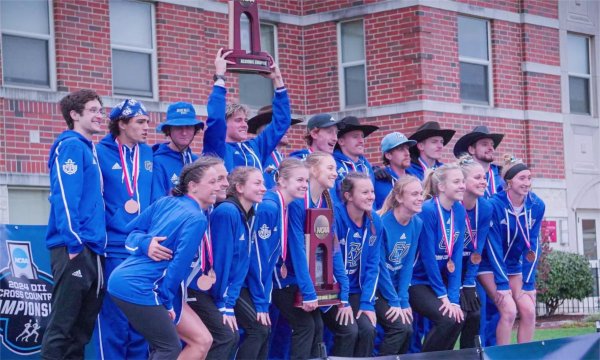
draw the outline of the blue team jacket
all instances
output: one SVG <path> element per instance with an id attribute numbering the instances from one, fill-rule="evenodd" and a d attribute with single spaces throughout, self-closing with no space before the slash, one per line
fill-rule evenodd
<path id="1" fill-rule="evenodd" d="M 275 175 L 275 170 L 277 170 L 281 162 L 284 158 L 283 154 L 281 154 L 276 148 L 266 160 L 264 164 L 264 173 L 265 187 L 269 190 L 274 188 L 276 184 Z"/>
<path id="2" fill-rule="evenodd" d="M 463 206 L 458 202 L 453 205 L 454 217 L 454 245 L 451 257 L 455 265 L 455 271 L 451 274 L 447 269 L 448 256 L 442 233 L 437 207 L 433 198 L 423 204 L 422 212 L 418 215 L 424 223 L 419 239 L 418 249 L 411 284 L 415 285 L 422 284 L 430 286 L 438 298 L 447 297 L 451 303 L 459 305 L 459 291 L 461 287 L 462 261 L 466 212 Z M 449 232 L 450 212 L 442 207 L 443 214 L 447 232 Z"/>
<path id="3" fill-rule="evenodd" d="M 117 145 L 113 136 L 109 134 L 102 139 L 97 148 L 104 184 L 104 198 L 106 205 L 106 223 L 108 239 L 107 256 L 112 256 L 124 258 L 129 255 L 124 245 L 128 234 L 125 230 L 127 224 L 150 205 L 153 166 L 152 155 L 152 150 L 147 144 L 138 144 L 140 152 L 139 160 L 140 164 L 139 168 L 138 191 L 133 197 L 140 204 L 138 213 L 134 214 L 127 213 L 124 208 L 125 202 L 130 199 L 123 177 L 123 173 Z M 123 151 L 131 175 L 133 151 L 122 144 Z"/>
<path id="4" fill-rule="evenodd" d="M 374 183 L 375 179 L 373 170 L 372 166 L 364 156 L 359 156 L 359 160 L 355 162 L 347 156 L 340 151 L 342 150 L 336 149 L 333 154 L 333 156 L 336 162 L 336 168 L 338 175 L 335 184 L 336 193 L 341 200 L 344 197 L 341 193 L 341 183 L 348 173 L 354 171 L 364 173 L 370 176 L 372 182 Z"/>
<path id="5" fill-rule="evenodd" d="M 425 172 L 422 166 L 418 160 L 413 159 L 411 162 L 411 166 L 410 167 L 406 169 L 406 173 L 414 176 L 418 178 L 422 181 L 423 181 L 425 176 Z M 429 169 L 434 169 L 444 164 L 436 160 L 436 164 L 432 167 Z"/>
<path id="6" fill-rule="evenodd" d="M 486 174 L 486 179 L 488 183 L 484 196 L 485 198 L 489 198 L 495 194 L 503 190 L 505 183 L 500 174 L 500 167 L 494 164 L 490 164 L 490 168 L 493 175 L 493 181 L 490 181 L 490 177 L 489 170 Z M 495 189 L 494 186 L 492 186 L 495 185 Z"/>
<path id="7" fill-rule="evenodd" d="M 477 238 L 477 248 L 476 252 L 480 254 L 484 254 L 488 240 L 488 236 L 492 223 L 492 215 L 493 209 L 491 203 L 481 196 L 477 201 L 476 208 L 469 210 L 465 210 L 472 226 L 473 235 Z M 470 257 L 473 252 L 475 252 L 474 245 L 465 223 L 463 259 L 463 274 L 462 283 L 464 287 L 475 287 L 476 278 L 480 264 L 473 264 Z M 477 220 L 476 219 L 476 210 L 477 208 Z"/>
<path id="8" fill-rule="evenodd" d="M 191 263 L 197 252 L 201 237 L 207 226 L 207 219 L 196 201 L 186 196 L 176 197 L 168 196 L 160 199 L 145 210 L 134 220 L 127 227 L 131 232 L 127 239 L 127 247 L 133 253 L 119 265 L 112 273 L 108 281 L 108 292 L 121 300 L 141 305 L 162 305 L 169 310 L 175 309 L 180 310 L 181 306 L 173 302 L 183 300 L 183 282 L 189 273 Z M 148 245 L 154 236 L 164 236 L 168 238 L 160 243 L 174 252 L 171 260 L 156 261 L 146 256 Z"/>
<path id="9" fill-rule="evenodd" d="M 394 307 L 409 308 L 408 288 L 409 288 L 413 271 L 413 267 L 418 245 L 419 236 L 421 232 L 423 224 L 422 220 L 418 216 L 414 216 L 407 225 L 403 226 L 395 218 L 392 209 L 384 214 L 381 218 L 384 230 L 382 235 L 380 259 L 380 277 L 378 285 L 378 289 L 382 297 L 386 299 L 389 305 Z"/>
<path id="10" fill-rule="evenodd" d="M 345 269 L 349 280 L 349 294 L 361 294 L 359 308 L 362 310 L 374 311 L 375 297 L 379 275 L 379 266 L 380 244 L 383 231 L 380 217 L 373 210 L 371 214 L 373 222 L 364 214 L 363 224 L 360 228 L 349 218 L 346 207 L 342 204 L 338 204 L 334 212 L 335 220 L 335 228 L 344 262 Z M 375 229 L 375 233 L 371 232 Z"/>
<path id="11" fill-rule="evenodd" d="M 493 209 L 493 225 L 489 237 L 490 245 L 482 261 L 482 267 L 489 264 L 493 269 L 498 290 L 509 290 L 508 274 L 522 273 L 523 279 L 523 290 L 528 291 L 535 289 L 536 269 L 540 253 L 539 236 L 542 221 L 545 211 L 545 204 L 537 195 L 531 192 L 526 196 L 523 208 L 519 214 L 514 214 L 509 201 L 506 191 L 501 191 L 490 199 Z M 532 263 L 526 259 L 526 255 L 529 250 L 521 232 L 517 226 L 516 220 L 520 222 L 523 230 L 527 233 L 526 218 L 529 225 L 529 231 L 531 250 L 535 252 L 535 259 Z"/>
<path id="12" fill-rule="evenodd" d="M 190 148 L 180 152 L 175 151 L 170 148 L 168 143 L 156 144 L 152 147 L 153 151 L 153 167 L 152 190 L 152 203 L 160 198 L 169 194 L 170 190 L 178 184 L 181 171 L 185 165 L 194 161 L 199 157 L 192 153 Z"/>
<path id="13" fill-rule="evenodd" d="M 94 144 L 82 135 L 72 130 L 68 130 L 61 133 L 50 148 L 48 164 L 50 176 L 50 193 L 49 200 L 51 206 L 46 237 L 46 244 L 49 249 L 61 246 L 66 246 L 70 254 L 80 253 L 85 245 L 95 253 L 104 255 L 106 246 L 106 232 L 103 195 L 100 170 L 97 158 L 94 154 Z"/>
<path id="14" fill-rule="evenodd" d="M 220 312 L 227 315 L 234 315 L 234 307 L 239 296 L 241 288 L 246 279 L 250 262 L 251 243 L 250 238 L 254 220 L 254 207 L 247 214 L 237 199 L 231 197 L 216 205 L 210 216 L 210 229 L 213 253 L 213 268 L 216 274 L 216 283 L 206 292 L 210 294 Z M 200 273 L 187 286 L 197 291 L 203 291 L 196 286 Z M 205 270 L 210 268 L 207 263 Z"/>
<path id="15" fill-rule="evenodd" d="M 309 272 L 305 245 L 304 230 L 307 208 L 328 208 L 323 196 L 321 195 L 320 204 L 315 204 L 309 196 L 310 190 L 307 190 L 307 195 L 305 199 L 298 199 L 290 203 L 288 207 L 289 224 L 288 225 L 288 250 L 285 263 L 288 271 L 287 277 L 283 279 L 279 276 L 281 264 L 276 265 L 274 286 L 278 289 L 282 289 L 291 285 L 298 285 L 300 291 L 304 302 L 311 302 L 317 300 L 316 292 Z M 348 278 L 345 271 L 343 260 L 339 247 L 333 249 L 333 274 L 340 287 L 340 299 L 344 304 L 348 304 L 349 287 Z M 335 225 L 331 225 L 333 230 Z"/>
<path id="16" fill-rule="evenodd" d="M 261 171 L 265 169 L 265 165 L 268 159 L 286 133 L 291 123 L 291 113 L 287 89 L 275 90 L 275 95 L 272 102 L 273 114 L 271 123 L 258 135 L 253 139 L 238 143 L 226 143 L 226 152 L 224 160 L 226 168 L 230 172 L 237 166 L 249 166 L 259 168 Z"/>
<path id="17" fill-rule="evenodd" d="M 306 159 L 307 156 L 313 152 L 311 149 L 307 148 L 302 148 L 304 149 L 297 150 L 290 153 L 290 157 L 294 157 L 298 158 L 302 160 Z"/>
<path id="18" fill-rule="evenodd" d="M 390 166 L 387 166 L 383 169 L 390 175 L 392 179 L 391 181 L 385 180 L 380 180 L 375 178 L 374 183 L 375 197 L 376 195 L 375 206 L 376 209 L 380 209 L 385 201 L 387 197 L 391 192 L 395 183 L 399 177 L 395 172 Z"/>

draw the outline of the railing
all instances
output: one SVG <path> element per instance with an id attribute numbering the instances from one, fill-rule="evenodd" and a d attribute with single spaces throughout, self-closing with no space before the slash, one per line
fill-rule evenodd
<path id="1" fill-rule="evenodd" d="M 591 296 L 587 297 L 580 301 L 578 300 L 565 300 L 558 308 L 554 314 L 582 314 L 586 315 L 600 313 L 600 296 L 599 292 L 600 276 L 600 268 L 589 268 L 594 278 L 594 289 Z M 537 316 L 547 315 L 547 310 L 544 303 L 538 302 L 536 309 Z"/>

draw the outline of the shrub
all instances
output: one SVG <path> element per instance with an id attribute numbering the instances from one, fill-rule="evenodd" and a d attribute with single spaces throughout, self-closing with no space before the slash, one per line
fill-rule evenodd
<path id="1" fill-rule="evenodd" d="M 594 279 L 591 273 L 588 260 L 584 256 L 577 254 L 555 250 L 545 254 L 540 260 L 540 275 L 538 279 L 538 300 L 545 304 L 549 315 L 553 315 L 557 309 L 565 300 L 570 299 L 581 300 L 591 294 L 593 290 L 593 283 Z"/>

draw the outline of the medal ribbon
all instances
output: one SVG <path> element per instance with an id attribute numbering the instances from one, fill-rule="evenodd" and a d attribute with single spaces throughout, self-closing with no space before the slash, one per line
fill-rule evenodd
<path id="1" fill-rule="evenodd" d="M 206 251 L 208 253 L 208 263 L 212 269 L 213 261 L 213 254 L 211 241 L 210 228 L 210 222 L 204 233 L 201 243 L 201 270 L 203 273 L 206 267 Z"/>
<path id="2" fill-rule="evenodd" d="M 516 213 L 515 209 L 508 193 L 507 191 L 507 196 L 512 211 L 515 216 L 516 223 L 519 231 L 520 231 L 529 250 L 531 250 L 530 237 L 529 229 L 530 227 L 530 223 L 527 212 L 527 208 L 524 199 L 523 205 L 523 209 L 525 217 L 526 233 L 522 226 L 519 220 L 519 214 Z"/>
<path id="3" fill-rule="evenodd" d="M 135 145 L 133 149 L 132 171 L 131 178 L 129 172 L 129 171 L 122 147 L 117 139 L 115 139 L 119 152 L 120 159 L 124 178 L 127 191 L 130 197 L 133 199 L 134 195 L 137 191 L 137 187 L 139 171 L 139 146 Z"/>
<path id="4" fill-rule="evenodd" d="M 278 189 L 276 192 L 280 201 L 281 209 L 280 213 L 281 221 L 280 220 L 281 234 L 280 243 L 282 248 L 282 252 L 281 256 L 283 261 L 285 262 L 287 255 L 287 245 L 288 223 L 288 217 L 287 206 L 284 201 L 283 196 Z"/>
<path id="5" fill-rule="evenodd" d="M 280 157 L 277 153 L 277 150 L 274 150 L 271 154 L 271 156 L 275 164 L 277 169 L 279 168 L 280 164 Z"/>
<path id="6" fill-rule="evenodd" d="M 449 260 L 452 255 L 452 252 L 454 244 L 454 216 L 453 209 L 450 210 L 450 240 L 448 239 L 448 235 L 446 229 L 444 218 L 441 206 L 438 197 L 434 197 L 437 206 L 439 218 L 440 218 L 440 222 L 443 232 L 443 239 L 446 246 L 447 251 Z"/>
<path id="7" fill-rule="evenodd" d="M 486 191 L 490 196 L 495 194 L 497 193 L 495 180 L 494 173 L 492 170 L 491 165 L 488 170 L 488 183 L 486 189 Z M 491 189 L 490 187 L 491 184 Z"/>
<path id="8" fill-rule="evenodd" d="M 470 218 L 467 211 L 466 218 L 466 224 L 469 235 L 473 244 L 474 250 L 475 252 L 477 249 L 477 234 L 474 236 L 470 220 Z M 477 231 L 478 221 L 478 210 L 477 201 L 475 204 L 475 231 Z"/>

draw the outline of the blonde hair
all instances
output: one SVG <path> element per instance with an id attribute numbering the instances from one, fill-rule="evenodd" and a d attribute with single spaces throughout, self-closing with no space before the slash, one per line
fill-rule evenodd
<path id="1" fill-rule="evenodd" d="M 228 176 L 229 187 L 227 189 L 226 193 L 227 197 L 234 197 L 238 198 L 240 194 L 237 190 L 237 185 L 242 185 L 246 184 L 251 173 L 256 172 L 262 175 L 259 169 L 253 167 L 243 166 L 239 166 L 234 169 Z"/>
<path id="2" fill-rule="evenodd" d="M 404 193 L 406 187 L 410 184 L 414 182 L 420 183 L 420 181 L 417 177 L 410 175 L 406 175 L 401 177 L 395 182 L 392 190 L 385 199 L 383 204 L 381 208 L 377 213 L 381 216 L 390 210 L 397 208 L 400 204 L 397 200 L 398 197 L 402 197 Z"/>
<path id="3" fill-rule="evenodd" d="M 275 180 L 279 186 L 279 179 L 288 179 L 292 176 L 292 172 L 296 169 L 308 169 L 308 165 L 303 161 L 297 158 L 289 157 L 291 158 L 286 158 L 280 163 L 279 168 L 275 170 Z"/>
<path id="4" fill-rule="evenodd" d="M 447 163 L 442 165 L 434 170 L 429 169 L 426 173 L 425 178 L 423 182 L 424 198 L 429 199 L 439 195 L 439 184 L 446 181 L 448 172 L 452 170 L 461 170 L 458 164 L 454 163 Z"/>
<path id="5" fill-rule="evenodd" d="M 328 153 L 321 151 L 316 151 L 309 154 L 304 161 L 305 161 L 312 173 L 313 168 L 317 166 L 326 158 L 334 159 L 332 155 Z"/>
<path id="6" fill-rule="evenodd" d="M 504 154 L 503 159 L 503 166 L 501 172 L 501 177 L 504 178 L 509 170 L 515 166 L 519 164 L 524 164 L 523 160 L 515 157 L 513 154 Z"/>
<path id="7" fill-rule="evenodd" d="M 249 113 L 249 109 L 247 106 L 237 103 L 228 103 L 226 107 L 226 112 L 225 116 L 226 120 L 227 120 L 237 112 L 242 111 L 247 117 Z"/>
<path id="8" fill-rule="evenodd" d="M 478 168 L 483 169 L 483 168 L 480 163 L 476 162 L 472 156 L 468 154 L 464 153 L 458 158 L 457 163 L 458 165 L 462 171 L 462 172 L 465 177 L 466 178 L 472 170 Z"/>

